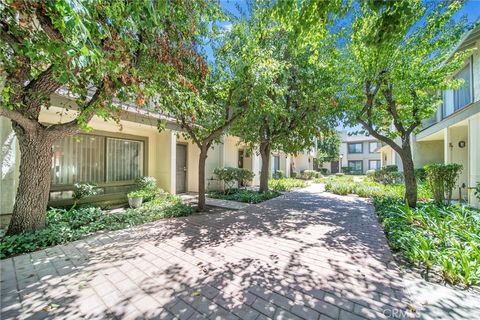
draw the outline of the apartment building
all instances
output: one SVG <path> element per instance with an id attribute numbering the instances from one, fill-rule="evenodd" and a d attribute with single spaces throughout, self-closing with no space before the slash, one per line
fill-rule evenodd
<path id="1" fill-rule="evenodd" d="M 125 203 L 126 194 L 135 187 L 135 179 L 142 176 L 154 176 L 160 188 L 171 193 L 197 192 L 198 188 L 198 159 L 200 150 L 193 142 L 184 138 L 183 131 L 176 123 L 175 119 L 162 115 L 139 110 L 134 106 L 124 105 L 119 124 L 94 117 L 89 124 L 93 130 L 87 133 L 83 133 L 57 141 L 53 147 L 50 198 L 50 205 L 55 206 L 65 205 L 71 202 L 74 183 L 79 182 L 95 183 L 100 189 L 100 194 L 89 198 L 89 202 L 99 202 L 112 204 Z M 18 186 L 20 151 L 9 119 L 0 116 L 0 143 L 2 147 L 0 158 L 0 222 L 6 223 L 12 211 Z M 221 141 L 210 149 L 206 165 L 206 190 L 218 189 L 221 185 L 212 172 L 217 167 L 243 167 L 256 173 L 253 184 L 259 184 L 260 158 L 256 152 L 247 152 L 248 148 L 238 137 L 224 136 Z M 51 108 L 41 110 L 40 119 L 41 123 L 52 123 L 65 122 L 74 118 L 76 112 L 72 111 L 73 102 L 65 95 L 56 94 L 51 96 Z M 156 128 L 159 118 L 167 122 L 166 129 L 161 132 Z"/>
<path id="2" fill-rule="evenodd" d="M 452 54 L 471 48 L 477 48 L 470 57 L 466 59 L 464 65 L 453 77 L 457 79 L 463 79 L 464 84 L 457 90 L 448 90 L 440 93 L 443 98 L 443 103 L 432 117 L 424 122 L 421 131 L 412 137 L 412 152 L 415 166 L 420 167 L 432 163 L 455 163 L 463 165 L 463 170 L 460 175 L 455 190 L 454 198 L 468 201 L 472 206 L 480 207 L 480 204 L 473 194 L 475 185 L 480 181 L 480 44 L 480 26 L 477 27 L 468 32 L 453 51 Z M 382 165 L 395 164 L 402 168 L 401 161 L 398 155 L 388 146 L 383 146 L 381 150 Z"/>
<path id="3" fill-rule="evenodd" d="M 339 161 L 328 162 L 324 163 L 322 167 L 326 169 L 331 173 L 336 173 L 341 172 L 342 168 L 349 167 L 353 174 L 364 174 L 368 170 L 375 170 L 381 168 L 381 162 L 379 150 L 381 146 L 380 142 L 376 139 L 370 136 L 364 135 L 349 135 L 347 131 L 338 132 L 341 140 L 340 149 L 340 157 Z"/>

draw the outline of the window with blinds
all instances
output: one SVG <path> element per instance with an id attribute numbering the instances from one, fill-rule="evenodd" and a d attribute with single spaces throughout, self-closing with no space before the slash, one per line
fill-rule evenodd
<path id="1" fill-rule="evenodd" d="M 470 63 L 469 63 L 453 78 L 456 79 L 463 79 L 463 83 L 460 89 L 454 91 L 454 111 L 458 110 L 472 102 L 471 96 L 471 74 Z"/>
<path id="2" fill-rule="evenodd" d="M 89 135 L 78 135 L 71 137 L 67 137 L 53 145 L 52 178 L 52 184 L 56 185 L 63 184 L 72 184 L 78 182 L 103 182 L 105 179 L 104 162 L 105 163 L 104 149 L 105 141 L 104 137 Z"/>
<path id="3" fill-rule="evenodd" d="M 107 182 L 118 181 L 123 181 L 134 180 L 143 175 L 143 142 L 130 140 L 111 138 L 107 138 Z"/>
<path id="4" fill-rule="evenodd" d="M 58 142 L 53 145 L 52 172 L 52 185 L 69 185 L 79 182 L 85 182 L 98 183 L 107 182 L 130 181 L 142 176 L 144 171 L 144 142 L 140 141 L 81 134 L 73 137 L 67 137 Z"/>

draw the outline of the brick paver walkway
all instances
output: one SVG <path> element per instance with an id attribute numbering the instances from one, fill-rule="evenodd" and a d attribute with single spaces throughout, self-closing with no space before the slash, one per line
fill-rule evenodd
<path id="1" fill-rule="evenodd" d="M 45 318 L 166 319 L 177 317 L 181 319 L 347 319 L 382 318 L 393 314 L 400 317 L 408 304 L 398 271 L 372 208 L 365 200 L 322 193 L 318 184 L 310 187 L 246 209 L 219 214 L 201 215 L 162 221 L 131 229 L 102 234 L 69 244 L 1 261 L 2 280 L 1 284 L 2 310 L 1 319 Z"/>

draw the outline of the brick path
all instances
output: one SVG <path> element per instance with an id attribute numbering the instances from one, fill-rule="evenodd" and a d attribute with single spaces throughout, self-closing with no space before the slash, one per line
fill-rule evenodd
<path id="1" fill-rule="evenodd" d="M 122 319 L 239 319 L 375 319 L 394 314 L 401 317 L 408 303 L 398 271 L 372 208 L 365 200 L 322 193 L 318 184 L 239 211 L 166 220 L 131 229 L 97 235 L 80 241 L 1 261 L 1 275 L 2 319 L 46 318 L 65 319 L 87 318 Z"/>

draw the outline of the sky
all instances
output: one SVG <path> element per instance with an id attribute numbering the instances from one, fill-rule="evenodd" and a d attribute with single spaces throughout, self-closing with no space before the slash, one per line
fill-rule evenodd
<path id="1" fill-rule="evenodd" d="M 468 23 L 473 23 L 480 19 L 480 0 L 467 0 L 463 8 L 456 13 L 456 19 L 460 19 L 461 17 L 466 16 Z M 223 10 L 232 14 L 238 17 L 241 16 L 241 11 L 245 11 L 248 7 L 247 0 L 220 0 L 220 4 Z M 360 129 L 360 127 L 356 127 L 352 128 L 346 127 L 341 123 L 337 128 L 337 130 L 342 130 L 355 131 Z M 230 28 L 231 24 L 229 23 L 221 22 L 218 24 L 226 30 Z M 206 48 L 206 52 L 209 60 L 213 60 L 213 56 L 210 48 Z"/>

